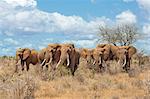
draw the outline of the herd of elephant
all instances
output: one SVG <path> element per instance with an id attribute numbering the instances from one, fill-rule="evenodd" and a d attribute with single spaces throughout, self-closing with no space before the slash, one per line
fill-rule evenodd
<path id="1" fill-rule="evenodd" d="M 90 49 L 84 48 L 75 48 L 74 44 L 50 44 L 46 47 L 39 51 L 37 51 L 33 49 L 32 50 L 28 48 L 21 48 L 17 49 L 16 54 L 16 67 L 15 71 L 17 72 L 18 70 L 19 62 L 20 60 L 22 71 L 24 70 L 24 65 L 26 65 L 26 69 L 27 71 L 29 70 L 29 66 L 30 64 L 37 65 L 37 63 L 40 67 L 42 71 L 43 69 L 43 67 L 51 68 L 51 69 L 55 70 L 60 66 L 65 66 L 71 70 L 72 75 L 74 75 L 74 74 L 77 69 L 79 65 L 80 61 L 81 58 L 85 60 L 87 64 L 92 64 L 92 66 L 98 66 L 101 71 L 103 69 L 108 66 L 107 65 L 106 63 L 111 60 L 115 60 L 118 62 L 119 66 L 123 66 L 121 68 L 126 71 L 130 70 L 130 62 L 132 57 L 137 51 L 135 47 L 133 46 L 116 46 L 109 44 L 99 44 L 95 47 L 97 48 Z"/>

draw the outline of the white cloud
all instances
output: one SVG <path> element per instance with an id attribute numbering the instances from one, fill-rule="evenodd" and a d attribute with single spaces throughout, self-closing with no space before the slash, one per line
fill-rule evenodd
<path id="1" fill-rule="evenodd" d="M 92 2 L 90 3 L 95 3 L 97 1 L 95 0 L 89 0 Z"/>
<path id="2" fill-rule="evenodd" d="M 11 52 L 11 49 L 7 48 L 2 48 L 1 51 L 6 53 Z"/>
<path id="3" fill-rule="evenodd" d="M 143 32 L 150 35 L 150 24 L 145 24 L 143 27 Z"/>
<path id="4" fill-rule="evenodd" d="M 141 8 L 144 10 L 145 10 L 146 14 L 145 16 L 150 22 L 150 0 L 136 0 L 140 7 Z"/>
<path id="5" fill-rule="evenodd" d="M 46 47 L 47 46 L 38 46 L 39 51 L 40 50 Z"/>
<path id="6" fill-rule="evenodd" d="M 133 24 L 137 22 L 136 15 L 134 15 L 130 10 L 126 10 L 128 11 L 125 11 L 117 15 L 116 18 L 117 23 L 124 23 Z"/>
<path id="7" fill-rule="evenodd" d="M 134 1 L 138 3 L 139 7 L 144 10 L 145 10 L 148 15 L 148 19 L 150 20 L 150 0 L 122 0 L 125 2 L 130 2 Z M 147 16 L 146 15 L 146 17 L 147 17 Z"/>
<path id="8" fill-rule="evenodd" d="M 5 43 L 16 45 L 20 44 L 19 43 L 19 42 L 11 38 L 6 38 L 2 41 Z"/>
<path id="9" fill-rule="evenodd" d="M 133 0 L 122 0 L 125 2 L 131 2 L 135 0 Z"/>
<path id="10" fill-rule="evenodd" d="M 41 33 L 41 32 L 52 33 L 58 32 L 63 33 L 76 33 L 74 32 L 83 33 L 94 33 L 96 32 L 99 25 L 104 25 L 110 21 L 109 18 L 103 17 L 99 17 L 89 21 L 84 20 L 82 17 L 73 15 L 74 16 L 66 16 L 57 12 L 51 13 L 46 12 L 39 10 L 35 7 L 33 8 L 33 6 L 36 6 L 35 0 L 21 0 L 23 1 L 17 0 L 2 0 L 4 1 L 0 1 L 0 5 L 2 6 L 0 9 L 1 12 L 2 10 L 2 13 L 0 13 L 0 24 L 4 24 L 0 26 L 0 30 L 3 30 L 3 33 L 9 34 L 11 35 L 17 33 L 24 33 L 28 32 Z M 25 9 L 25 7 L 31 7 L 32 9 Z M 18 5 L 22 7 L 17 8 Z M 12 5 L 16 7 L 15 8 L 13 7 L 12 6 Z M 5 1 L 7 2 L 4 2 Z"/>
<path id="11" fill-rule="evenodd" d="M 5 1 L 9 4 L 15 7 L 17 6 L 28 7 L 35 7 L 37 4 L 38 3 L 34 0 L 2 0 Z"/>
<path id="12" fill-rule="evenodd" d="M 13 33 L 10 31 L 5 31 L 4 34 L 8 36 L 13 36 Z"/>
<path id="13" fill-rule="evenodd" d="M 90 40 L 67 40 L 62 43 L 72 43 L 79 47 L 82 47 L 91 48 L 95 47 L 97 40 L 98 39 L 94 39 Z"/>
<path id="14" fill-rule="evenodd" d="M 21 46 L 21 47 L 26 48 L 33 48 L 33 44 L 29 43 L 25 43 L 27 44 Z"/>
<path id="15" fill-rule="evenodd" d="M 142 8 L 150 13 L 150 0 L 136 0 L 137 2 L 140 6 Z"/>

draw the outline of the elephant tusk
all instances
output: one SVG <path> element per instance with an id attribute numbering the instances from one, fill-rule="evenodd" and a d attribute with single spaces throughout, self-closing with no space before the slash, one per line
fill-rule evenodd
<path id="1" fill-rule="evenodd" d="M 99 57 L 99 66 L 102 62 L 102 59 L 103 58 Z"/>
<path id="2" fill-rule="evenodd" d="M 61 62 L 61 61 L 60 59 L 56 66 L 56 70 L 58 68 Z"/>
<path id="3" fill-rule="evenodd" d="M 71 65 L 70 64 L 69 55 L 67 53 L 67 66 Z"/>
<path id="4" fill-rule="evenodd" d="M 94 59 L 93 65 L 97 64 L 96 63 L 96 61 Z"/>
<path id="5" fill-rule="evenodd" d="M 46 61 L 46 60 L 45 58 L 41 64 L 42 67 L 43 65 Z"/>
<path id="6" fill-rule="evenodd" d="M 119 66 L 120 64 L 120 59 L 118 62 Z"/>
<path id="7" fill-rule="evenodd" d="M 125 66 L 127 61 L 126 60 L 125 58 L 123 65 L 123 68 Z"/>
<path id="8" fill-rule="evenodd" d="M 49 62 L 49 65 L 51 63 L 53 59 L 51 58 Z"/>
<path id="9" fill-rule="evenodd" d="M 48 65 L 51 64 L 52 60 L 52 57 L 49 62 L 44 65 Z"/>

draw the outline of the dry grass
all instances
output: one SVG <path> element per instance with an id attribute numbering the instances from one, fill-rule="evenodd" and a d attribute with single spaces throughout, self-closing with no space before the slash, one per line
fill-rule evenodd
<path id="1" fill-rule="evenodd" d="M 30 70 L 28 72 L 24 71 L 23 72 L 19 71 L 19 73 L 14 73 L 15 67 L 15 63 L 14 58 L 9 58 L 5 57 L 0 59 L 0 99 L 149 99 L 150 97 L 150 68 L 149 63 L 144 64 L 142 68 L 137 66 L 137 64 L 132 64 L 131 68 L 132 68 L 130 72 L 128 73 L 121 72 L 120 68 L 119 68 L 115 62 L 111 62 L 108 72 L 102 73 L 98 73 L 91 69 L 87 69 L 83 62 L 82 61 L 80 65 L 76 72 L 74 77 L 71 76 L 70 73 L 67 69 L 63 67 L 54 72 L 53 73 L 45 70 L 43 72 L 39 72 L 37 68 L 37 66 L 30 66 Z"/>

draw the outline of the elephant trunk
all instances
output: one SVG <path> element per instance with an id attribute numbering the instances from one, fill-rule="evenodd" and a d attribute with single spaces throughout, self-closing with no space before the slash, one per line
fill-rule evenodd
<path id="1" fill-rule="evenodd" d="M 95 64 L 99 65 L 102 64 L 102 57 L 100 56 L 95 59 L 94 60 L 93 65 L 97 65 Z"/>
<path id="2" fill-rule="evenodd" d="M 92 59 L 91 56 L 87 56 L 87 63 L 91 63 L 92 62 L 91 59 Z"/>
<path id="3" fill-rule="evenodd" d="M 53 58 L 50 58 L 49 62 L 44 65 L 48 65 L 52 63 Z"/>

